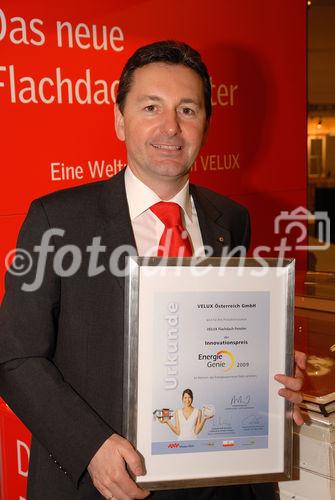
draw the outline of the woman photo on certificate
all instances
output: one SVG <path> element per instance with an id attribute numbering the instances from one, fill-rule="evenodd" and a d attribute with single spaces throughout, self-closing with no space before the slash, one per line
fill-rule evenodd
<path id="1" fill-rule="evenodd" d="M 182 398 L 183 408 L 176 410 L 174 414 L 175 424 L 174 424 L 168 419 L 162 419 L 161 422 L 166 423 L 169 427 L 178 437 L 178 439 L 183 441 L 196 439 L 198 434 L 202 431 L 206 421 L 214 415 L 204 415 L 204 412 L 192 406 L 193 400 L 193 393 L 191 389 L 185 389 L 182 394 Z"/>

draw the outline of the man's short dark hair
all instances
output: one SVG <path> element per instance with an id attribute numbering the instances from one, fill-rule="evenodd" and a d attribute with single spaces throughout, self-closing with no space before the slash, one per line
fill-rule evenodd
<path id="1" fill-rule="evenodd" d="M 162 62 L 168 64 L 178 64 L 183 65 L 192 69 L 199 75 L 203 82 L 206 116 L 209 120 L 212 111 L 211 100 L 211 84 L 207 68 L 201 58 L 200 53 L 185 43 L 172 40 L 160 41 L 138 48 L 132 56 L 128 60 L 123 69 L 120 79 L 117 93 L 116 102 L 122 114 L 123 113 L 125 104 L 126 97 L 132 85 L 133 74 L 136 69 L 151 63 Z"/>

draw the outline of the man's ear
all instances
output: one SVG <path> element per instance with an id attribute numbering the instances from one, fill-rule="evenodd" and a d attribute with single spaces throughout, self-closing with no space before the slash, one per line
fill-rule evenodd
<path id="1" fill-rule="evenodd" d="M 124 123 L 124 119 L 123 115 L 120 110 L 118 105 L 116 103 L 114 106 L 114 125 L 116 134 L 119 140 L 124 141 L 125 141 Z"/>

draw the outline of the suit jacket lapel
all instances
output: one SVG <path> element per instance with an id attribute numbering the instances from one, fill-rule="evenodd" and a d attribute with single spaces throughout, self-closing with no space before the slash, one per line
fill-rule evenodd
<path id="1" fill-rule="evenodd" d="M 119 259 L 118 266 L 122 269 L 125 263 L 124 255 L 137 255 L 136 243 L 132 227 L 126 195 L 124 180 L 124 171 L 121 172 L 108 181 L 103 184 L 102 192 L 99 202 L 99 212 L 101 223 L 101 232 L 102 240 L 101 244 L 107 246 L 107 252 L 102 253 L 105 257 L 105 264 L 110 270 L 109 259 L 113 251 L 120 247 L 124 247 L 125 251 Z M 116 277 L 123 288 L 124 285 L 124 277 Z M 125 248 L 127 246 L 130 248 Z"/>
<path id="2" fill-rule="evenodd" d="M 199 223 L 204 245 L 213 248 L 213 256 L 221 256 L 224 249 L 228 250 L 231 248 L 232 236 L 230 231 L 226 226 L 223 213 L 216 208 L 204 194 L 196 186 L 191 184 L 190 187 L 190 193 L 194 201 L 197 212 Z"/>

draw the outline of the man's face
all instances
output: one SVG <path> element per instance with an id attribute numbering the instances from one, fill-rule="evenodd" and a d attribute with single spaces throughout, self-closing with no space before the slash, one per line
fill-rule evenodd
<path id="1" fill-rule="evenodd" d="M 116 106 L 115 114 L 115 127 L 118 138 L 126 142 L 129 165 L 135 175 L 148 185 L 159 182 L 164 182 L 178 178 L 185 177 L 194 162 L 205 139 L 207 124 L 202 80 L 196 72 L 182 65 L 170 65 L 163 63 L 152 63 L 135 70 L 131 87 L 127 95 L 123 115 Z"/>

